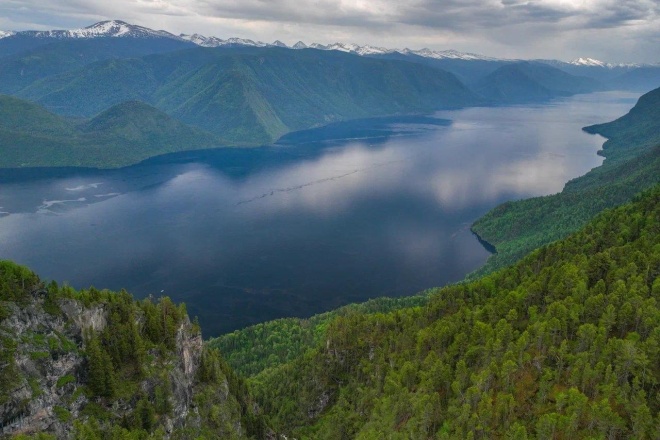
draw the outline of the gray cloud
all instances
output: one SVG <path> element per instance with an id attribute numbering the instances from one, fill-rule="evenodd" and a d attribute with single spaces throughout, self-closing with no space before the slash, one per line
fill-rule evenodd
<path id="1" fill-rule="evenodd" d="M 327 42 L 338 40 L 395 47 L 428 47 L 441 49 L 454 48 L 498 56 L 521 57 L 539 56 L 564 58 L 581 55 L 593 56 L 615 61 L 660 62 L 660 50 L 652 44 L 660 33 L 660 2 L 656 0 L 584 0 L 579 2 L 567 0 L 410 0 L 404 3 L 398 0 L 117 0 L 110 2 L 103 0 L 5 0 L 0 3 L 0 29 L 63 28 L 88 25 L 97 20 L 116 18 L 155 28 L 187 33 L 198 32 L 221 37 L 238 36 L 264 40 L 282 39 Z M 632 53 L 636 59 L 627 59 Z"/>

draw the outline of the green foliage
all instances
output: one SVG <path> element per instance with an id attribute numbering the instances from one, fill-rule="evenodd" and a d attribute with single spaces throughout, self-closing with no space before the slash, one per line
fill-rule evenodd
<path id="1" fill-rule="evenodd" d="M 12 115 L 12 118 L 0 118 L 0 145 L 3 151 L 0 167 L 79 166 L 110 168 L 128 165 L 161 154 L 221 145 L 222 141 L 215 136 L 177 121 L 149 105 L 134 101 L 117 104 L 84 123 L 76 122 L 53 114 L 36 104 L 11 97 L 0 95 L 0 115 Z M 58 309 L 46 310 L 50 313 L 56 314 Z"/>
<path id="2" fill-rule="evenodd" d="M 96 335 L 92 335 L 86 342 L 86 353 L 88 358 L 89 386 L 92 392 L 98 396 L 111 398 L 115 395 L 116 389 L 116 380 L 115 371 L 110 357 L 106 351 L 102 349 L 99 339 Z"/>
<path id="3" fill-rule="evenodd" d="M 25 267 L 6 260 L 0 260 L 0 301 L 9 301 L 16 302 L 23 305 L 28 299 L 33 290 L 40 284 L 40 280 L 35 274 Z"/>
<path id="4" fill-rule="evenodd" d="M 607 157 L 602 166 L 595 168 L 585 175 L 567 183 L 563 191 L 558 194 L 505 203 L 495 208 L 473 224 L 472 230 L 497 249 L 497 254 L 493 255 L 484 266 L 471 275 L 472 279 L 513 263 L 540 246 L 565 237 L 581 228 L 592 218 L 601 211 L 627 202 L 636 194 L 660 182 L 660 89 L 656 89 L 641 97 L 629 114 L 611 123 L 584 128 L 589 132 L 602 134 L 611 138 L 605 143 L 603 154 Z"/>
<path id="5" fill-rule="evenodd" d="M 660 403 L 655 397 L 660 378 L 660 206 L 660 185 L 628 205 L 601 214 L 575 235 L 533 252 L 517 264 L 476 281 L 440 289 L 426 305 L 382 313 L 352 313 L 336 317 L 327 328 L 322 345 L 294 361 L 251 378 L 249 385 L 275 428 L 298 438 L 585 438 L 658 438 Z"/>
<path id="6" fill-rule="evenodd" d="M 51 353 L 48 351 L 35 351 L 30 353 L 30 358 L 33 360 L 38 361 L 43 359 L 47 359 L 51 357 Z"/>
<path id="7" fill-rule="evenodd" d="M 65 375 L 58 378 L 56 383 L 56 387 L 59 388 L 63 387 L 68 384 L 71 383 L 75 382 L 75 378 L 74 376 L 69 374 L 70 375 Z"/>
<path id="8" fill-rule="evenodd" d="M 68 423 L 71 421 L 72 417 L 71 413 L 65 408 L 60 406 L 54 406 L 54 411 L 57 417 L 61 423 Z"/>
<path id="9" fill-rule="evenodd" d="M 348 305 L 335 310 L 314 316 L 308 319 L 288 318 L 280 319 L 259 324 L 208 340 L 209 347 L 218 348 L 231 367 L 237 372 L 245 376 L 253 376 L 267 369 L 279 366 L 302 356 L 309 350 L 315 348 L 322 343 L 328 324 L 337 317 L 354 312 L 369 313 L 387 312 L 406 307 L 419 306 L 427 302 L 432 289 L 418 295 L 399 298 L 381 298 L 370 300 L 364 303 Z"/>

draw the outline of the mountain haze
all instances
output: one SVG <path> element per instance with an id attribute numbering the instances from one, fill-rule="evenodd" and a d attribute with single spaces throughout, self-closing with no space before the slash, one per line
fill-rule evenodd
<path id="1" fill-rule="evenodd" d="M 601 89 L 599 85 L 594 79 L 574 76 L 547 65 L 538 63 L 520 62 L 502 66 L 482 79 L 474 88 L 478 93 L 492 101 L 499 103 L 517 103 L 532 102 L 549 99 L 560 96 L 567 96 L 578 93 L 586 93 Z"/>

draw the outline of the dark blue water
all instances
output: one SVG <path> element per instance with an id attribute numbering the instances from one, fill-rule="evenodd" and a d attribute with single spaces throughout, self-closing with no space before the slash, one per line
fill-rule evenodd
<path id="1" fill-rule="evenodd" d="M 290 135 L 274 146 L 248 150 L 225 149 L 166 156 L 120 170 L 2 170 L 0 179 L 0 256 L 28 265 L 43 277 L 79 287 L 125 288 L 138 297 L 163 294 L 187 303 L 190 315 L 198 315 L 207 337 L 280 316 L 305 316 L 372 297 L 406 295 L 455 281 L 482 264 L 489 254 L 469 231 L 469 224 L 502 201 L 560 191 L 566 181 L 598 165 L 601 160 L 596 154 L 604 139 L 581 132 L 581 126 L 610 120 L 626 112 L 634 103 L 636 96 L 614 92 L 579 96 L 541 106 L 481 108 L 442 112 L 432 117 L 353 122 Z"/>

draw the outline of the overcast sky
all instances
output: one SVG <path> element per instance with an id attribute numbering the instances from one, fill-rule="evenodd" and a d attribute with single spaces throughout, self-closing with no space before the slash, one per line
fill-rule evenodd
<path id="1" fill-rule="evenodd" d="M 106 19 L 118 19 L 156 29 L 162 29 L 175 33 L 196 33 L 223 38 L 239 37 L 271 42 L 277 39 L 291 45 L 299 40 L 309 43 L 351 42 L 393 48 L 412 48 L 453 49 L 507 58 L 552 58 L 568 60 L 583 56 L 614 62 L 660 62 L 660 0 L 341 0 L 47 0 L 0 0 L 0 30 L 63 29 L 82 27 Z"/>

